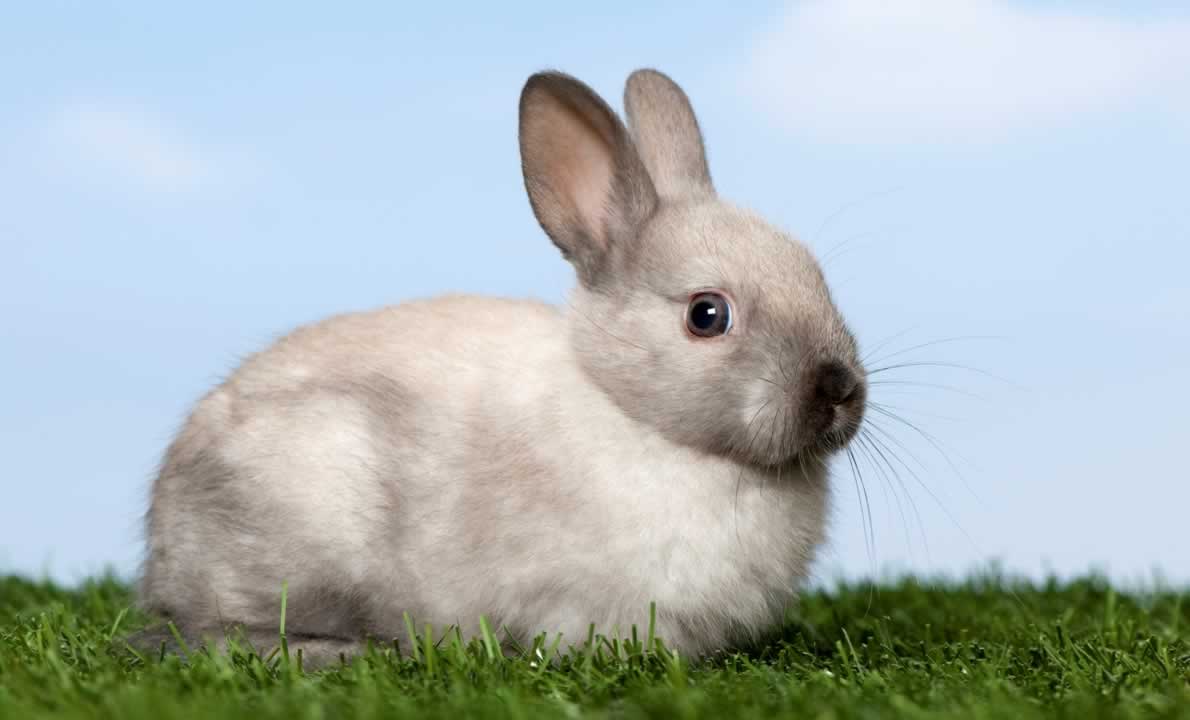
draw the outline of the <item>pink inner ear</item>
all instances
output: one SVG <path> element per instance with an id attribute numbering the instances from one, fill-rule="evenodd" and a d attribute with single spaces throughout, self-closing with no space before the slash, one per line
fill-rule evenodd
<path id="1" fill-rule="evenodd" d="M 609 196 L 614 179 L 613 150 L 599 131 L 564 105 L 551 103 L 542 120 L 542 128 L 548 128 L 544 175 L 550 177 L 559 202 L 571 206 L 564 209 L 591 240 L 604 249 L 607 242 L 605 235 Z"/>
<path id="2" fill-rule="evenodd" d="M 576 145 L 574 155 L 575 168 L 574 193 L 576 207 L 582 223 L 592 238 L 602 246 L 606 245 L 607 240 L 604 236 L 606 229 L 607 204 L 614 176 L 613 165 L 609 151 L 594 134 L 588 131 L 589 142 Z"/>

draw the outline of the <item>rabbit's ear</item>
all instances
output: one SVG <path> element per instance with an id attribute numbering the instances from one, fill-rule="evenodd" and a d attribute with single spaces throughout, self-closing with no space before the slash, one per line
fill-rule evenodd
<path id="1" fill-rule="evenodd" d="M 630 74 L 625 89 L 625 105 L 629 126 L 641 157 L 661 197 L 678 199 L 714 195 L 702 137 L 697 120 L 688 98 L 681 88 L 667 76 L 655 70 L 642 69 Z"/>
<path id="2" fill-rule="evenodd" d="M 657 197 L 650 178 L 623 124 L 603 100 L 586 85 L 566 74 L 549 72 L 532 75 L 526 83 L 520 99 L 519 139 L 524 179 L 532 208 L 541 226 L 576 269 L 582 282 L 591 287 L 609 264 L 618 244 L 629 241 L 656 207 Z"/>

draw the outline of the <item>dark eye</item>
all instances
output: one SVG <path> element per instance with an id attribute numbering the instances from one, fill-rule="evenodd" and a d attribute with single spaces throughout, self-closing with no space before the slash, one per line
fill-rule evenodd
<path id="1" fill-rule="evenodd" d="M 731 308 L 729 302 L 722 294 L 714 292 L 704 292 L 696 295 L 691 298 L 688 308 L 686 321 L 689 332 L 698 337 L 713 337 L 723 335 L 730 331 L 732 325 Z"/>

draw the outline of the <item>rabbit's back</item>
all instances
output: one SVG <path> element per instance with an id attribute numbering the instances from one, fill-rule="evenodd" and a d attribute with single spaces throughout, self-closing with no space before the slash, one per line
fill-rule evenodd
<path id="1" fill-rule="evenodd" d="M 438 516 L 458 502 L 451 488 L 464 487 L 476 453 L 491 452 L 491 436 L 470 431 L 468 418 L 521 404 L 539 404 L 548 389 L 534 369 L 561 362 L 566 349 L 563 324 L 555 308 L 537 302 L 451 296 L 336 317 L 298 329 L 244 362 L 224 383 L 201 399 L 168 451 L 154 487 L 147 520 L 148 548 L 141 591 L 147 608 L 208 629 L 216 618 L 234 618 L 237 623 L 275 625 L 281 582 L 288 582 L 299 627 L 304 613 L 325 632 L 357 635 L 361 625 L 373 625 L 386 614 L 373 606 L 379 596 L 394 606 L 417 609 L 422 541 Z"/>

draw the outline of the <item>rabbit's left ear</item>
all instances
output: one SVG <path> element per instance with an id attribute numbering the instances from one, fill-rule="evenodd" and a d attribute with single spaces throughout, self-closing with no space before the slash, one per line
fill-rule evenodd
<path id="1" fill-rule="evenodd" d="M 577 270 L 582 283 L 593 287 L 614 264 L 612 258 L 634 239 L 639 229 L 655 210 L 657 197 L 649 176 L 624 126 L 608 105 L 590 88 L 573 77 L 557 72 L 541 72 L 530 77 L 521 93 L 519 134 L 524 180 L 533 210 L 543 229 Z"/>
<path id="2" fill-rule="evenodd" d="M 657 70 L 642 69 L 630 74 L 625 89 L 625 105 L 629 128 L 640 156 L 660 197 L 678 199 L 714 195 L 702 137 L 695 114 L 685 93 L 673 80 Z"/>

